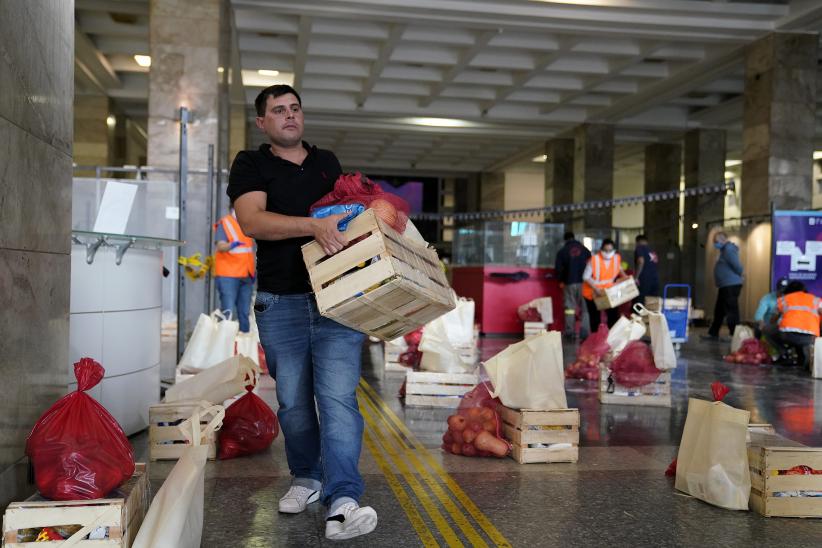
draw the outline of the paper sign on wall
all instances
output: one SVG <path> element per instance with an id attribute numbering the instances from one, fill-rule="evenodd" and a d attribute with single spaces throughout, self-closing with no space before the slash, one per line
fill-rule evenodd
<path id="1" fill-rule="evenodd" d="M 108 181 L 99 208 L 93 231 L 112 234 L 124 234 L 135 198 L 138 185 Z"/>

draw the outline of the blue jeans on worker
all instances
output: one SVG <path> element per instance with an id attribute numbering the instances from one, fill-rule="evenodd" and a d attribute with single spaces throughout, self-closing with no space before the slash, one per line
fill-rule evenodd
<path id="1" fill-rule="evenodd" d="M 361 371 L 361 350 L 365 335 L 320 315 L 313 294 L 276 295 L 258 291 L 255 304 L 256 320 L 269 371 L 276 382 L 276 392 L 279 405 L 278 416 L 285 440 L 286 455 L 294 484 L 322 491 L 322 502 L 333 509 L 340 504 L 341 499 L 359 502 L 364 486 L 358 467 L 362 444 L 363 420 L 359 410 L 356 393 Z"/>
<path id="2" fill-rule="evenodd" d="M 251 298 L 254 286 L 254 277 L 234 277 L 216 276 L 216 285 L 220 300 L 220 306 L 224 313 L 231 312 L 231 317 L 239 322 L 239 331 L 245 333 L 250 331 L 249 317 L 251 302 Z"/>

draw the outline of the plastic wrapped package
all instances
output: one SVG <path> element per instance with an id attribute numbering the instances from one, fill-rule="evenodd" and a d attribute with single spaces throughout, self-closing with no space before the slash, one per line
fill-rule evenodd
<path id="1" fill-rule="evenodd" d="M 60 399 L 40 417 L 27 439 L 26 453 L 30 458 L 34 469 L 36 485 L 42 495 L 53 500 L 85 500 L 101 498 L 130 478 L 135 469 L 132 448 L 121 427 L 103 406 L 84 392 L 98 384 L 104 378 L 105 370 L 99 363 L 89 358 L 84 358 L 74 364 L 74 373 L 78 383 L 78 389 Z"/>
<path id="2" fill-rule="evenodd" d="M 488 384 L 484 382 L 479 384 L 464 396 L 455 415 L 448 417 L 448 428 L 442 439 L 442 448 L 447 452 L 458 455 L 482 457 L 490 456 L 502 458 L 510 452 L 510 444 L 501 436 L 501 420 L 496 410 L 496 400 L 492 397 Z"/>
<path id="3" fill-rule="evenodd" d="M 362 204 L 367 208 L 373 208 L 378 216 L 399 233 L 404 232 L 410 210 L 409 204 L 398 196 L 385 192 L 380 186 L 358 172 L 353 174 L 342 174 L 335 183 L 334 190 L 313 204 L 309 209 L 312 213 L 316 210 L 325 206 L 356 203 Z"/>
<path id="4" fill-rule="evenodd" d="M 246 386 L 247 393 L 238 399 L 226 408 L 223 424 L 218 435 L 219 441 L 218 458 L 224 460 L 261 452 L 268 448 L 279 433 L 279 426 L 277 418 L 273 410 L 258 396 L 252 392 L 254 386 Z"/>
<path id="5" fill-rule="evenodd" d="M 350 221 L 366 209 L 361 203 L 348 203 L 346 204 L 340 204 L 332 205 L 316 208 L 311 211 L 311 217 L 316 218 L 324 218 L 331 215 L 344 214 L 347 216 L 337 222 L 337 229 L 341 232 L 345 231 Z"/>

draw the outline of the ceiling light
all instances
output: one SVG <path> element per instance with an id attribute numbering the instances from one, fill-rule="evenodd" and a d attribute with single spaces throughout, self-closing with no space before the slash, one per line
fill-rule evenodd
<path id="1" fill-rule="evenodd" d="M 818 150 L 813 152 L 813 159 L 816 160 L 821 160 L 822 158 L 822 150 Z"/>
<path id="2" fill-rule="evenodd" d="M 224 72 L 224 68 L 220 66 L 220 67 L 217 68 L 217 72 L 221 74 Z"/>
<path id="3" fill-rule="evenodd" d="M 742 160 L 726 160 L 725 163 L 725 167 L 733 167 L 738 166 L 742 164 Z"/>
<path id="4" fill-rule="evenodd" d="M 109 128 L 114 128 L 116 124 L 116 120 L 115 116 L 111 115 L 109 115 L 106 119 L 106 123 Z"/>
<path id="5" fill-rule="evenodd" d="M 260 69 L 256 71 L 258 72 L 257 73 L 263 76 L 277 76 L 281 73 L 278 70 Z"/>
<path id="6" fill-rule="evenodd" d="M 287 72 L 271 71 L 278 72 L 276 76 L 261 74 L 261 71 L 248 69 L 241 69 L 241 78 L 244 86 L 259 87 L 266 87 L 277 84 L 282 84 L 293 85 L 293 81 L 294 77 L 293 73 Z M 230 73 L 233 71 L 227 71 Z"/>
<path id="7" fill-rule="evenodd" d="M 448 118 L 422 117 L 412 117 L 404 119 L 408 123 L 418 125 L 434 127 L 472 127 L 474 124 L 470 121 Z"/>
<path id="8" fill-rule="evenodd" d="M 691 226 L 691 228 L 695 230 L 698 229 L 699 226 L 698 223 L 693 223 Z"/>
<path id="9" fill-rule="evenodd" d="M 543 154 L 537 156 L 532 159 L 533 162 L 536 162 L 543 163 L 547 161 L 547 154 Z"/>
<path id="10" fill-rule="evenodd" d="M 724 178 L 727 179 L 734 179 L 736 176 L 736 174 L 732 172 L 728 171 L 725 171 L 724 174 Z"/>
<path id="11" fill-rule="evenodd" d="M 146 67 L 146 68 L 151 66 L 151 56 L 145 55 L 135 54 L 134 58 L 137 64 L 142 67 Z"/>

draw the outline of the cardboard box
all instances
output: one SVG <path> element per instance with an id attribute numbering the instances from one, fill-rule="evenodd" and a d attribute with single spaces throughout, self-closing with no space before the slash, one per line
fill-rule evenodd
<path id="1" fill-rule="evenodd" d="M 614 308 L 632 300 L 640 294 L 633 278 L 630 277 L 625 280 L 609 288 L 605 289 L 605 293 L 601 296 L 595 298 L 594 301 L 599 311 Z"/>

